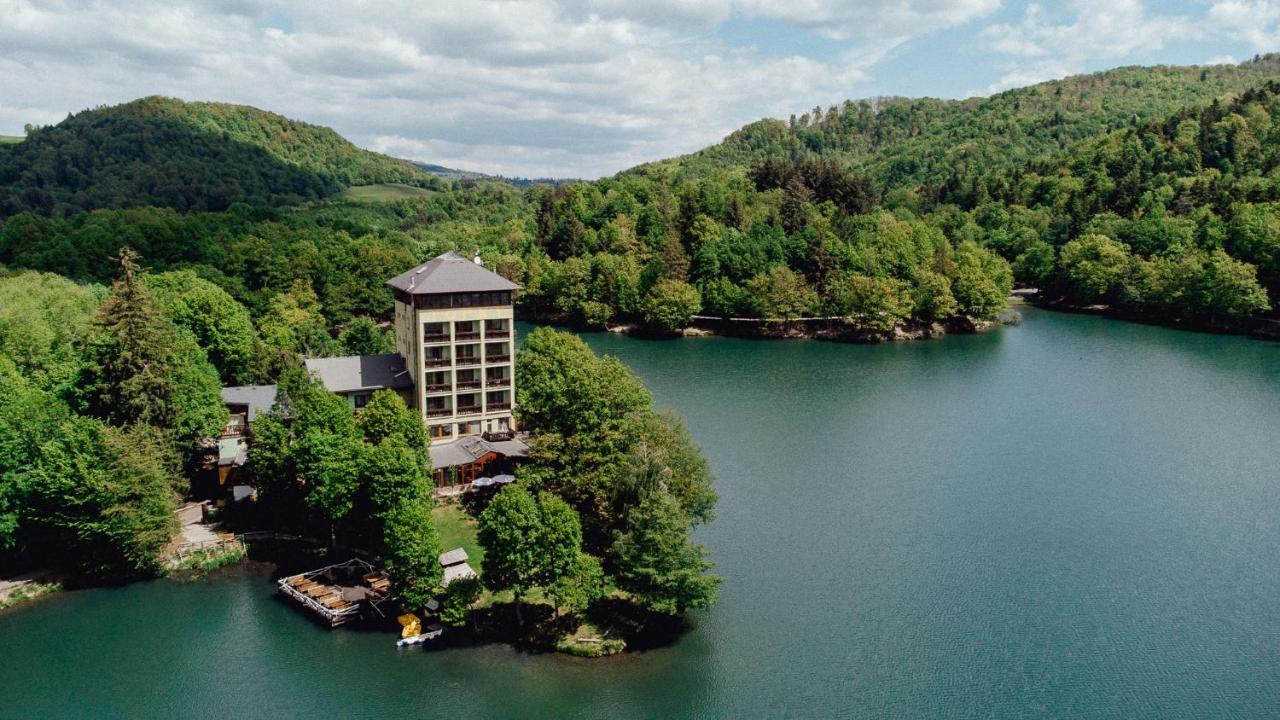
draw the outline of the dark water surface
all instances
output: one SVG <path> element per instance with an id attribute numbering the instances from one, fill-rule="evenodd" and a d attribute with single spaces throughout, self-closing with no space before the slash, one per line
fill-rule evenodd
<path id="1" fill-rule="evenodd" d="M 671 648 L 601 661 L 526 655 L 501 647 L 436 652 L 396 651 L 389 635 L 320 629 L 273 597 L 273 584 L 247 571 L 189 585 L 163 581 L 65 594 L 0 616 L 0 717 L 390 718 L 395 717 L 946 717 L 1222 718 L 1280 716 L 1280 345 L 1029 310 L 1024 325 L 981 336 L 879 346 L 702 339 L 656 342 L 603 335 L 587 336 L 594 348 L 621 356 L 666 405 L 682 414 L 712 461 L 722 498 L 716 522 L 700 531 L 726 579 L 720 603 Z"/>

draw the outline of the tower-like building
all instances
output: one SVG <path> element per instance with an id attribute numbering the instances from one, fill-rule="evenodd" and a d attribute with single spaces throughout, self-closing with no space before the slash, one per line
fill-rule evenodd
<path id="1" fill-rule="evenodd" d="M 515 432 L 512 410 L 515 391 L 513 366 L 515 334 L 512 294 L 520 286 L 483 267 L 478 258 L 473 261 L 450 251 L 387 281 L 394 294 L 394 327 L 397 350 L 412 381 L 412 405 L 419 409 L 427 425 L 433 445 L 471 435 Z"/>

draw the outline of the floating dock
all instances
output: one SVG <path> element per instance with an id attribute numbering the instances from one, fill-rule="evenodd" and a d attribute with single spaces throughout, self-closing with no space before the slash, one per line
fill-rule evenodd
<path id="1" fill-rule="evenodd" d="M 345 562 L 282 578 L 277 582 L 281 592 L 317 616 L 331 627 L 336 627 L 359 617 L 367 609 L 385 618 L 380 606 L 390 600 L 390 581 L 385 572 L 360 559 L 353 559 Z"/>

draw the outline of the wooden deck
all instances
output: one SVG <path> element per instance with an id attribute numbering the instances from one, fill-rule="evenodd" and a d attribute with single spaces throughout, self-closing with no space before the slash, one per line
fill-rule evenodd
<path id="1" fill-rule="evenodd" d="M 317 616 L 331 627 L 336 627 L 359 617 L 366 607 L 383 616 L 380 605 L 390 599 L 390 581 L 385 573 L 364 560 L 354 558 L 345 562 L 282 578 L 278 582 L 280 591 Z"/>

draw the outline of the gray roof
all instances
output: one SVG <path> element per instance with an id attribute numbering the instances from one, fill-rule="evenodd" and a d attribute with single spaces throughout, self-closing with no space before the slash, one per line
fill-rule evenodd
<path id="1" fill-rule="evenodd" d="M 223 404 L 248 405 L 247 421 L 252 424 L 260 413 L 269 412 L 275 403 L 277 392 L 277 385 L 254 385 L 250 386 L 240 386 L 222 387 L 221 392 Z"/>
<path id="2" fill-rule="evenodd" d="M 426 294 L 509 291 L 519 289 L 520 286 L 462 256 L 452 252 L 447 252 L 386 282 L 391 287 L 414 295 Z"/>
<path id="3" fill-rule="evenodd" d="M 413 387 L 412 377 L 406 369 L 403 358 L 398 354 L 393 354 L 306 359 L 305 364 L 307 371 L 318 377 L 329 391 L 341 393 L 360 390 L 393 389 L 405 389 Z"/>
<path id="4" fill-rule="evenodd" d="M 444 468 L 470 464 L 492 451 L 508 457 L 525 457 L 528 453 L 529 446 L 518 438 L 502 441 L 489 441 L 477 436 L 470 436 L 446 443 L 435 443 L 428 448 L 433 468 Z"/>
<path id="5" fill-rule="evenodd" d="M 467 562 L 468 556 L 464 548 L 459 547 L 439 554 L 439 561 L 442 566 L 446 567 L 457 564 Z"/>
<path id="6" fill-rule="evenodd" d="M 478 576 L 474 569 L 468 563 L 464 563 L 452 565 L 444 568 L 440 585 L 442 587 L 446 587 L 454 581 L 459 579 Z"/>

